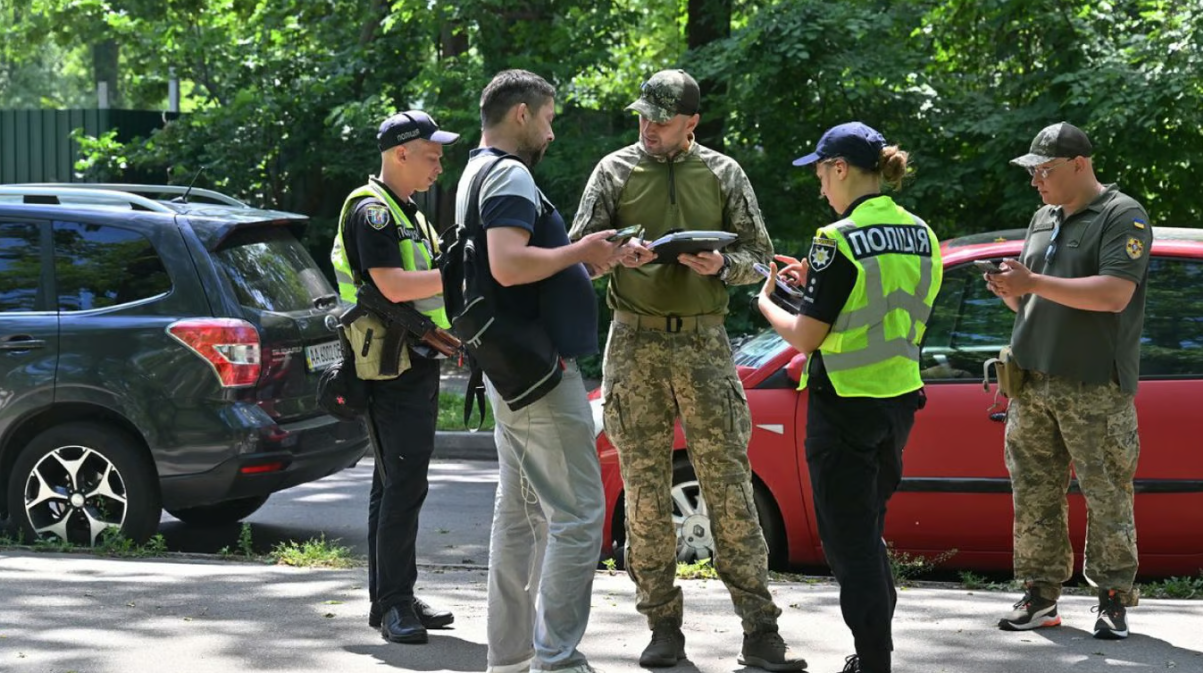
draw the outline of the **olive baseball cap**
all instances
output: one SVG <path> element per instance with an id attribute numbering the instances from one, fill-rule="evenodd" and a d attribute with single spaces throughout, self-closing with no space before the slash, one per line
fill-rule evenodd
<path id="1" fill-rule="evenodd" d="M 1046 127 L 1039 132 L 1031 143 L 1028 153 L 1009 161 L 1014 165 L 1026 168 L 1031 168 L 1059 158 L 1091 157 L 1092 145 L 1086 134 L 1079 128 L 1067 122 L 1061 122 Z"/>
<path id="2" fill-rule="evenodd" d="M 669 122 L 677 114 L 688 115 L 698 114 L 700 105 L 700 89 L 695 79 L 683 70 L 673 69 L 658 72 L 640 86 L 641 93 L 639 98 L 625 109 L 636 111 L 651 121 L 659 123 Z"/>

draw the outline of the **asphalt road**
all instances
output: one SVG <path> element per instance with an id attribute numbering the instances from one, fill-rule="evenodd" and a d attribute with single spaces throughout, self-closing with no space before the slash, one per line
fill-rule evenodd
<path id="1" fill-rule="evenodd" d="M 250 525 L 252 549 L 257 553 L 266 553 L 281 542 L 304 541 L 322 536 L 350 548 L 355 555 L 367 557 L 367 506 L 372 474 L 372 460 L 366 459 L 356 467 L 273 495 L 263 507 L 245 521 Z M 429 473 L 430 491 L 423 509 L 418 545 L 420 564 L 486 565 L 488 541 L 498 465 L 494 462 L 464 460 L 446 461 L 433 461 Z M 201 553 L 216 553 L 227 547 L 238 552 L 241 525 L 202 527 L 187 525 L 164 513 L 160 529 L 170 551 Z"/>

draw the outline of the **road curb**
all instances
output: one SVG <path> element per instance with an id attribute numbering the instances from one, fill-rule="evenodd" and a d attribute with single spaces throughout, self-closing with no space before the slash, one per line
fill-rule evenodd
<path id="1" fill-rule="evenodd" d="M 480 431 L 476 432 L 460 431 L 437 431 L 435 439 L 434 458 L 438 459 L 461 460 L 497 461 L 497 454 L 492 431 Z"/>

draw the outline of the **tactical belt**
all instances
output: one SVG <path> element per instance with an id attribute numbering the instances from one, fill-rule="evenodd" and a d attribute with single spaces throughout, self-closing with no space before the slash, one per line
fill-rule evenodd
<path id="1" fill-rule="evenodd" d="M 654 316 L 642 315 L 620 310 L 616 310 L 613 315 L 614 321 L 637 329 L 663 331 L 673 333 L 699 331 L 704 328 L 724 326 L 725 316 L 714 314 L 695 316 Z"/>

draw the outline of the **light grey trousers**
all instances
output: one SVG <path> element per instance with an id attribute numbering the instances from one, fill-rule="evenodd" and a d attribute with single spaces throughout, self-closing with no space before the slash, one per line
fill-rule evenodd
<path id="1" fill-rule="evenodd" d="M 592 416 L 581 374 L 575 362 L 568 361 L 560 384 L 540 400 L 515 412 L 510 410 L 485 381 L 496 422 L 495 438 L 500 466 L 490 544 L 487 603 L 488 661 L 490 670 L 519 670 L 528 661 L 532 670 L 547 671 L 587 666 L 587 659 L 577 648 L 589 620 L 592 585 L 600 554 L 604 500 Z"/>

